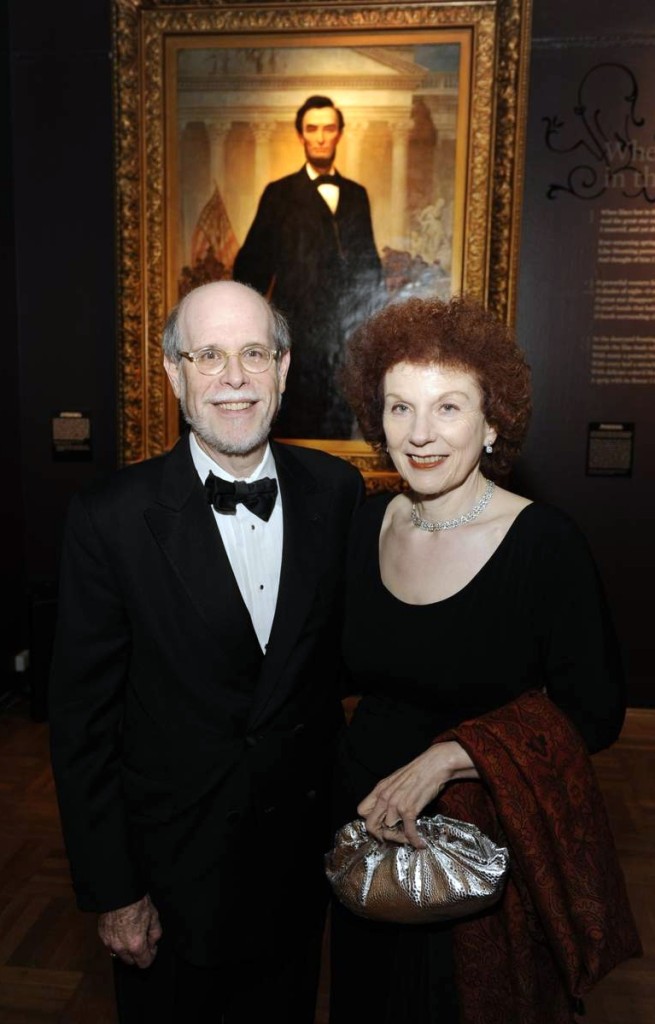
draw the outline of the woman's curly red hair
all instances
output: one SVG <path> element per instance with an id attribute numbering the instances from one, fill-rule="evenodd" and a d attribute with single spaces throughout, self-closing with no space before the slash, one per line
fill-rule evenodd
<path id="1" fill-rule="evenodd" d="M 526 434 L 531 412 L 530 369 L 510 329 L 479 303 L 467 298 L 455 297 L 447 301 L 415 298 L 386 306 L 358 328 L 351 337 L 341 378 L 342 387 L 356 415 L 363 436 L 376 450 L 382 450 L 385 443 L 383 427 L 383 383 L 386 372 L 399 363 L 435 364 L 468 372 L 475 378 L 483 394 L 483 410 L 486 420 L 498 432 L 492 456 L 482 452 L 481 469 L 485 476 L 498 477 L 507 474 L 519 453 Z"/>

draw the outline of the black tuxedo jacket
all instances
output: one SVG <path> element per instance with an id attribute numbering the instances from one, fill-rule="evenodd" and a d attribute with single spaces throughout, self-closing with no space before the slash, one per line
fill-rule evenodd
<path id="1" fill-rule="evenodd" d="M 346 403 L 334 401 L 337 391 L 336 375 L 342 359 L 345 338 L 383 302 L 381 264 L 374 240 L 368 194 L 361 185 L 336 173 L 334 179 L 341 189 L 337 213 L 333 214 L 304 169 L 269 184 L 263 192 L 256 215 L 233 267 L 233 279 L 249 284 L 268 297 L 289 319 L 293 346 L 288 385 L 290 393 L 303 401 L 283 404 L 275 432 L 281 437 L 349 437 L 353 417 Z"/>
<path id="2" fill-rule="evenodd" d="M 323 884 L 322 855 L 330 840 L 325 802 L 333 738 L 342 718 L 337 686 L 342 579 L 346 534 L 364 488 L 359 473 L 347 463 L 321 452 L 272 443 L 283 503 L 284 529 L 282 568 L 276 614 L 266 655 L 262 654 L 184 436 L 170 453 L 126 468 L 72 500 L 65 536 L 49 701 L 52 759 L 66 844 L 79 907 L 100 912 L 128 905 L 150 891 L 169 934 L 186 957 L 201 964 L 217 959 L 228 935 L 232 950 L 271 938 L 277 916 L 299 920 L 318 897 Z M 298 866 L 299 903 L 283 881 L 289 877 L 290 849 Z"/>
<path id="3" fill-rule="evenodd" d="M 362 289 L 369 292 L 380 284 L 381 266 L 374 240 L 368 195 L 361 185 L 335 172 L 334 181 L 339 187 L 339 203 L 333 215 L 304 168 L 299 171 L 271 183 L 264 190 L 253 222 L 242 247 L 237 255 L 233 270 L 234 279 L 251 285 L 263 294 L 267 294 L 282 311 L 292 317 L 345 302 L 344 293 L 351 297 Z"/>

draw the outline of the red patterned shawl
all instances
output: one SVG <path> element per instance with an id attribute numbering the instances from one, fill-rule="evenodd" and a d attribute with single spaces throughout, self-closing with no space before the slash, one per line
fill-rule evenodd
<path id="1" fill-rule="evenodd" d="M 604 802 L 586 746 L 570 721 L 542 692 L 530 692 L 496 711 L 464 723 L 437 739 L 455 739 L 468 751 L 485 785 L 464 782 L 448 786 L 440 798 L 440 810 L 446 815 L 472 821 L 497 840 L 509 845 L 512 863 L 509 881 L 501 904 L 492 911 L 456 925 L 455 954 L 462 1024 L 572 1024 L 574 999 L 585 994 L 616 965 L 642 952 Z"/>

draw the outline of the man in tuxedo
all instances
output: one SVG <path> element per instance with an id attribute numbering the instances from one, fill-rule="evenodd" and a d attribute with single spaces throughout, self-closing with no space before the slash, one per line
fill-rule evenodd
<path id="1" fill-rule="evenodd" d="M 295 126 L 307 162 L 297 172 L 270 183 L 264 190 L 253 222 L 233 265 L 233 279 L 250 284 L 273 301 L 289 320 L 295 350 L 288 380 L 296 401 L 285 406 L 275 427 L 276 436 L 304 438 L 350 438 L 353 427 L 352 412 L 339 392 L 337 376 L 342 362 L 345 341 L 354 328 L 380 305 L 382 294 L 381 264 L 374 240 L 368 194 L 362 186 L 338 173 L 334 165 L 338 145 L 344 130 L 344 117 L 327 96 L 310 96 L 297 112 Z"/>
<path id="2" fill-rule="evenodd" d="M 350 464 L 323 452 L 269 441 L 291 360 L 287 322 L 257 291 L 233 281 L 200 286 L 183 299 L 166 320 L 163 343 L 165 368 L 189 428 L 168 453 L 122 469 L 72 498 L 64 539 L 49 704 L 53 766 L 67 851 L 79 908 L 99 913 L 99 936 L 113 957 L 120 1024 L 254 1023 L 280 1018 L 288 1024 L 312 1024 L 327 894 L 322 858 L 331 841 L 327 803 L 332 746 L 342 719 L 338 679 L 343 564 L 349 523 L 364 494 L 361 476 Z"/>

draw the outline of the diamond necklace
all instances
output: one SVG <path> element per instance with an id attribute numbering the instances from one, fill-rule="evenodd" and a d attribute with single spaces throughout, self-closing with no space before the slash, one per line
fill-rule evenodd
<path id="1" fill-rule="evenodd" d="M 425 531 L 432 532 L 453 529 L 461 525 L 467 524 L 475 519 L 482 513 L 489 503 L 494 490 L 495 485 L 492 480 L 488 480 L 485 490 L 480 499 L 468 512 L 456 518 L 444 521 L 432 521 L 421 518 L 418 513 L 416 504 L 412 502 L 411 515 L 411 521 L 414 526 Z"/>

